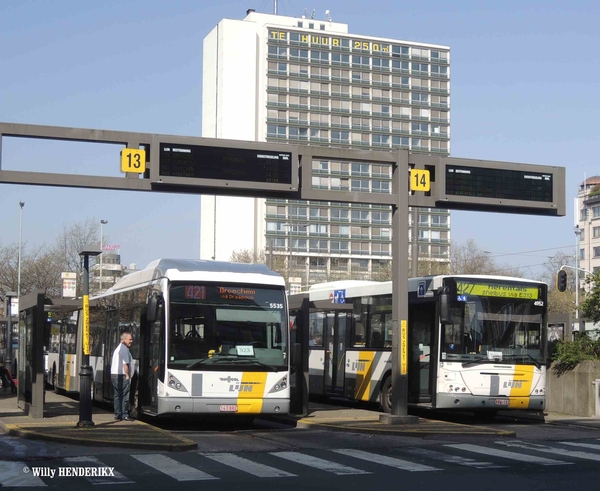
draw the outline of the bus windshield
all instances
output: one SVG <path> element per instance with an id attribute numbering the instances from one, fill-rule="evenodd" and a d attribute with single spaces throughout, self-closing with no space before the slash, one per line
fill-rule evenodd
<path id="1" fill-rule="evenodd" d="M 286 370 L 288 361 L 286 355 L 288 342 L 285 303 L 285 293 L 283 288 L 261 288 L 254 286 L 202 283 L 172 283 L 169 294 L 170 300 L 168 334 L 168 367 L 176 369 L 198 370 L 273 371 Z"/>
<path id="2" fill-rule="evenodd" d="M 545 361 L 542 350 L 543 326 L 545 315 L 545 302 L 537 287 L 529 287 L 531 298 L 518 298 L 493 296 L 489 290 L 460 291 L 451 305 L 451 321 L 442 325 L 441 354 L 441 361 L 461 361 L 468 364 L 481 363 L 532 364 L 540 367 Z"/>

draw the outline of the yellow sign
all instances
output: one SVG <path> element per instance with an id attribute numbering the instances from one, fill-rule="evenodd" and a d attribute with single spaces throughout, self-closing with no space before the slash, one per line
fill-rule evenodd
<path id="1" fill-rule="evenodd" d="M 89 296 L 84 294 L 83 299 L 83 355 L 90 355 L 90 335 L 89 302 Z"/>
<path id="2" fill-rule="evenodd" d="M 146 169 L 146 154 L 145 150 L 141 149 L 135 149 L 127 148 L 121 151 L 121 172 L 128 173 L 144 173 Z"/>
<path id="3" fill-rule="evenodd" d="M 408 350 L 407 327 L 407 320 L 401 320 L 401 375 L 407 375 L 408 357 Z"/>
<path id="4" fill-rule="evenodd" d="M 426 192 L 430 191 L 431 184 L 430 181 L 430 171 L 426 170 L 418 169 L 410 169 L 410 191 L 419 191 Z"/>
<path id="5" fill-rule="evenodd" d="M 508 284 L 490 283 L 457 281 L 457 295 L 473 295 L 495 297 L 531 299 L 535 300 L 539 299 L 539 288 L 515 284 Z"/>

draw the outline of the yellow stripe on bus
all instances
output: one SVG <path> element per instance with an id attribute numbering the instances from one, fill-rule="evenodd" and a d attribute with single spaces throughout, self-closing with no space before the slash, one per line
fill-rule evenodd
<path id="1" fill-rule="evenodd" d="M 516 365 L 509 397 L 509 408 L 513 409 L 524 408 L 528 408 L 533 381 L 534 371 L 534 365 Z"/>
<path id="2" fill-rule="evenodd" d="M 267 373 L 263 372 L 244 372 L 243 374 L 237 401 L 239 413 L 259 413 L 262 411 L 263 399 L 265 392 Z"/>
<path id="3" fill-rule="evenodd" d="M 71 366 L 72 360 L 71 362 L 72 355 L 66 355 L 65 366 L 64 372 L 65 374 L 65 380 L 64 382 L 66 391 L 69 391 L 70 387 L 70 382 L 71 376 L 70 372 L 71 370 Z"/>
<path id="4" fill-rule="evenodd" d="M 366 352 L 361 351 L 359 354 L 355 391 L 354 396 L 356 400 L 368 401 L 371 393 L 371 386 L 372 374 L 374 366 L 373 361 L 375 355 L 374 351 Z"/>

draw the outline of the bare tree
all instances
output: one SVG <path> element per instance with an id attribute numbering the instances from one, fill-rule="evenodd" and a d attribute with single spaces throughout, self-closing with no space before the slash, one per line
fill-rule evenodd
<path id="1" fill-rule="evenodd" d="M 99 246 L 99 220 L 93 218 L 89 218 L 82 222 L 78 222 L 72 225 L 63 224 L 63 229 L 57 239 L 53 249 L 55 254 L 62 259 L 63 271 L 68 272 L 78 272 L 81 268 L 81 258 L 78 253 L 86 246 L 92 244 Z"/>
<path id="2" fill-rule="evenodd" d="M 42 245 L 30 251 L 26 243 L 22 243 L 21 266 L 21 295 L 25 295 L 36 289 L 44 289 L 49 297 L 60 297 L 62 290 L 61 272 L 81 272 L 81 260 L 79 253 L 85 245 L 99 243 L 99 221 L 91 218 L 81 222 L 70 225 L 63 224 L 63 229 L 54 245 Z M 18 291 L 18 262 L 19 248 L 17 244 L 10 244 L 6 246 L 0 246 L 0 294 L 10 291 Z M 81 294 L 82 282 L 78 281 L 78 294 Z"/>
<path id="3" fill-rule="evenodd" d="M 519 277 L 523 277 L 523 273 L 517 268 L 512 267 L 508 265 L 498 265 L 494 259 L 486 252 L 481 249 L 473 239 L 468 239 L 466 244 L 454 243 L 452 247 L 451 254 L 450 274 L 466 274 L 499 275 Z"/>
<path id="4" fill-rule="evenodd" d="M 240 249 L 242 250 L 233 251 L 230 257 L 230 262 L 247 263 L 262 264 L 266 264 L 266 256 L 264 251 L 258 251 L 255 249 Z"/>

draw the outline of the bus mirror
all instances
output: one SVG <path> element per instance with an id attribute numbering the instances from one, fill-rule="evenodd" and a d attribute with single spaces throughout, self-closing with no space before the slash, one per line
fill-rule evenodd
<path id="1" fill-rule="evenodd" d="M 451 323 L 450 307 L 450 303 L 449 294 L 446 292 L 441 293 L 439 298 L 440 300 L 439 304 L 440 306 L 440 323 Z"/>
<path id="2" fill-rule="evenodd" d="M 147 320 L 151 323 L 156 322 L 158 319 L 159 306 L 162 301 L 162 295 L 154 291 L 149 299 L 147 305 L 147 310 L 146 314 Z"/>

